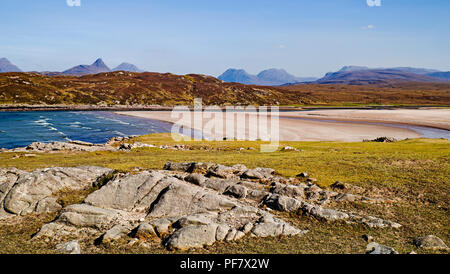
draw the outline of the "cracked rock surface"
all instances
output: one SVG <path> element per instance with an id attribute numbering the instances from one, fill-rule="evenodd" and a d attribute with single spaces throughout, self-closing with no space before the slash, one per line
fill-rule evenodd
<path id="1" fill-rule="evenodd" d="M 360 196 L 356 199 L 342 199 L 342 193 L 325 190 L 311 183 L 300 183 L 294 179 L 275 175 L 273 169 L 267 168 L 248 169 L 243 165 L 236 165 L 231 167 L 209 163 L 168 163 L 164 166 L 164 170 L 154 171 L 146 171 L 136 174 L 119 174 L 99 189 L 87 196 L 82 204 L 71 205 L 64 208 L 53 222 L 43 225 L 34 238 L 49 237 L 62 240 L 66 237 L 88 237 L 99 243 L 111 243 L 125 236 L 130 236 L 142 241 L 150 239 L 159 239 L 166 248 L 183 250 L 191 248 L 198 248 L 213 244 L 218 241 L 235 241 L 247 236 L 256 237 L 270 237 L 284 235 L 303 235 L 308 230 L 301 230 L 271 213 L 273 210 L 289 212 L 297 211 L 324 221 L 341 221 L 349 223 L 359 223 L 374 227 L 386 227 L 399 228 L 401 224 L 371 216 L 364 216 L 324 207 L 329 201 L 340 202 L 351 202 L 356 201 L 373 202 L 373 199 Z"/>
<path id="2" fill-rule="evenodd" d="M 17 215 L 21 216 L 33 213 L 37 213 L 54 212 L 60 210 L 61 206 L 57 202 L 57 193 L 64 190 L 74 191 L 81 190 L 88 188 L 106 176 L 112 174 L 113 170 L 107 168 L 84 166 L 86 167 L 61 167 L 38 169 L 32 172 L 27 172 L 19 170 L 15 168 L 4 169 L 0 169 L 0 218 Z"/>

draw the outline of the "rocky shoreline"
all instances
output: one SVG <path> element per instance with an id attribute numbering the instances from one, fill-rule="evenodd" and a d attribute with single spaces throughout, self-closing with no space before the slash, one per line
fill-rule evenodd
<path id="1" fill-rule="evenodd" d="M 183 145 L 178 145 L 170 146 L 164 145 L 158 146 L 137 142 L 126 143 L 135 137 L 139 137 L 135 135 L 124 137 L 114 137 L 104 144 L 95 144 L 81 141 L 55 142 L 46 143 L 42 142 L 35 142 L 25 147 L 14 148 L 12 149 L 0 148 L 0 153 L 5 152 L 14 152 L 18 153 L 22 152 L 35 153 L 47 153 L 70 152 L 85 152 L 108 151 L 119 152 L 130 151 L 136 148 L 157 148 L 161 149 L 184 150 L 188 149 Z"/>

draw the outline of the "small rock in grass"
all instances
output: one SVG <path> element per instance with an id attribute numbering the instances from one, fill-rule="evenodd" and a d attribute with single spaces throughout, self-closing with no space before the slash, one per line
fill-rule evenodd
<path id="1" fill-rule="evenodd" d="M 368 244 L 366 248 L 366 254 L 397 254 L 399 253 L 392 248 L 384 245 L 379 244 L 375 242 L 372 242 Z"/>
<path id="2" fill-rule="evenodd" d="M 298 173 L 297 177 L 304 178 L 308 177 L 308 173 L 304 172 L 303 172 L 299 174 Z"/>
<path id="3" fill-rule="evenodd" d="M 81 249 L 77 240 L 72 241 L 56 245 L 56 253 L 63 254 L 81 254 Z"/>
<path id="4" fill-rule="evenodd" d="M 418 247 L 426 249 L 437 250 L 447 250 L 449 249 L 447 245 L 441 239 L 436 236 L 432 235 L 428 235 L 423 237 L 419 237 L 414 240 L 414 244 Z"/>

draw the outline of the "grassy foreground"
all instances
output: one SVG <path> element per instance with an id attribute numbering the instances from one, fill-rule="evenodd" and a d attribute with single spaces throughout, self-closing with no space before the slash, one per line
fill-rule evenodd
<path id="1" fill-rule="evenodd" d="M 430 234 L 436 235 L 450 246 L 450 219 L 449 215 L 450 195 L 450 140 L 413 139 L 392 143 L 282 142 L 280 148 L 287 145 L 300 149 L 300 151 L 279 151 L 271 153 L 259 153 L 259 146 L 262 142 L 237 141 L 233 142 L 184 142 L 191 150 L 184 151 L 164 150 L 153 148 L 137 149 L 131 152 L 58 153 L 42 154 L 32 157 L 27 157 L 20 153 L 0 153 L 0 168 L 12 167 L 27 170 L 44 167 L 63 166 L 95 165 L 112 168 L 122 171 L 131 171 L 136 167 L 147 169 L 161 169 L 167 161 L 190 161 L 213 162 L 228 165 L 241 163 L 250 168 L 259 167 L 271 167 L 283 176 L 292 177 L 301 172 L 307 172 L 317 179 L 320 186 L 326 187 L 338 180 L 365 188 L 370 193 L 397 200 L 394 204 L 386 205 L 368 205 L 361 203 L 333 205 L 349 211 L 358 212 L 388 219 L 404 225 L 399 229 L 372 229 L 362 225 L 351 225 L 340 223 L 326 223 L 304 216 L 299 213 L 279 214 L 284 219 L 303 229 L 310 229 L 309 233 L 301 237 L 287 237 L 258 239 L 248 238 L 232 243 L 218 243 L 205 249 L 189 251 L 198 253 L 363 253 L 367 244 L 361 237 L 364 233 L 373 236 L 375 241 L 392 247 L 402 254 L 413 250 L 418 253 L 441 252 L 418 249 L 413 245 L 413 238 Z M 37 243 L 30 241 L 30 237 L 42 224 L 51 220 L 55 215 L 25 217 L 21 222 L 14 219 L 0 223 L 0 253 L 43 253 L 52 252 L 54 248 L 51 243 Z M 167 253 L 158 243 L 150 243 L 147 247 L 122 245 L 108 246 L 93 246 L 89 243 L 82 243 L 83 252 L 102 253 Z M 139 137 L 133 140 L 158 145 L 169 145 L 180 144 L 173 141 L 168 134 L 155 134 Z M 67 197 L 65 204 L 81 200 L 84 197 Z M 258 150 L 248 150 L 249 146 Z"/>

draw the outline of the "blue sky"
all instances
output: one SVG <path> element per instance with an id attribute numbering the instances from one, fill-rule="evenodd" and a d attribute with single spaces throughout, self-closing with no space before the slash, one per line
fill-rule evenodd
<path id="1" fill-rule="evenodd" d="M 372 67 L 411 66 L 450 70 L 450 0 L 381 0 L 381 7 L 370 7 L 365 0 L 225 0 L 81 0 L 81 7 L 69 7 L 65 0 L 1 0 L 0 7 L 0 57 L 6 57 L 25 71 L 42 70 L 60 71 L 79 64 L 90 64 L 98 57 L 102 57 L 106 64 L 113 67 L 124 61 L 133 63 L 145 70 L 180 74 L 191 73 L 201 73 L 217 76 L 228 68 L 243 68 L 252 74 L 268 68 L 282 68 L 298 76 L 321 76 L 327 72 L 336 70 L 345 65 L 364 65 Z"/>

